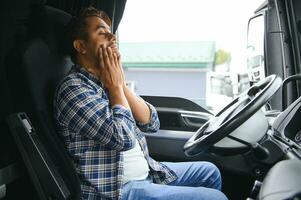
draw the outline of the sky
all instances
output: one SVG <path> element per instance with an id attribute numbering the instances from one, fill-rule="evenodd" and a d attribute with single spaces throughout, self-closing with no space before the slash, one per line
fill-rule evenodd
<path id="1" fill-rule="evenodd" d="M 253 16 L 255 10 L 265 0 L 127 0 L 127 4 L 125 10 L 123 18 L 118 29 L 119 41 L 124 42 L 185 41 L 216 41 L 217 49 L 221 48 L 231 52 L 232 57 L 231 64 L 231 70 L 239 72 L 245 70 L 246 62 L 247 30 L 248 19 Z"/>

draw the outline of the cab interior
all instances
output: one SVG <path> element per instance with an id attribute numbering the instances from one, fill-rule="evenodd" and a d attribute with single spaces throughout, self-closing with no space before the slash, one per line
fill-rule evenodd
<path id="1" fill-rule="evenodd" d="M 250 84 L 249 88 L 218 113 L 214 114 L 190 100 L 178 97 L 152 96 L 142 96 L 142 98 L 154 105 L 158 112 L 162 128 L 155 134 L 145 134 L 151 156 L 158 161 L 210 161 L 217 165 L 221 171 L 223 182 L 222 190 L 229 199 L 255 199 L 266 200 L 289 199 L 301 199 L 301 127 L 300 123 L 301 111 L 300 85 L 301 55 L 300 45 L 301 41 L 301 3 L 297 0 L 269 0 L 262 3 L 254 12 L 254 16 L 263 15 L 265 20 L 264 48 L 266 78 Z M 112 31 L 116 32 L 126 6 L 126 0 L 81 0 L 71 1 L 41 0 L 29 0 L 19 1 L 1 1 L 0 22 L 1 26 L 0 41 L 0 85 L 1 91 L 0 106 L 0 128 L 1 132 L 0 147 L 0 199 L 80 199 L 80 189 L 79 178 L 63 144 L 61 136 L 57 134 L 53 122 L 52 106 L 54 91 L 59 81 L 69 70 L 73 64 L 64 45 L 66 24 L 80 9 L 91 5 L 106 12 L 112 20 Z"/>

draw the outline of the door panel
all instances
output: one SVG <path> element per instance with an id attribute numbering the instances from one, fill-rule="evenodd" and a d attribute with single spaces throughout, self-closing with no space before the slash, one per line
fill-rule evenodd
<path id="1" fill-rule="evenodd" d="M 149 151 L 152 157 L 158 160 L 167 161 L 183 161 L 187 160 L 187 158 L 184 153 L 183 148 L 183 147 L 185 143 L 194 133 L 195 132 L 184 131 L 164 130 L 160 130 L 156 133 L 150 134 L 145 134 L 147 141 Z"/>
<path id="2" fill-rule="evenodd" d="M 175 97 L 164 97 L 146 96 L 142 96 L 143 99 L 155 106 L 160 120 L 160 125 L 161 123 L 160 129 L 167 130 L 195 131 L 200 127 L 213 116 L 209 111 L 197 104 L 187 99 Z"/>
<path id="3" fill-rule="evenodd" d="M 176 108 L 156 107 L 161 124 L 161 129 L 168 130 L 176 130 L 191 131 L 195 131 L 197 130 L 212 117 L 212 115 L 204 112 L 187 111 L 180 109 Z"/>
<path id="4" fill-rule="evenodd" d="M 157 110 L 160 122 L 160 130 L 156 133 L 151 134 L 145 133 L 149 149 L 150 155 L 157 160 L 166 161 L 188 161 L 192 159 L 185 156 L 183 149 L 185 142 L 205 123 L 213 116 L 211 113 L 197 104 L 189 100 L 183 98 L 171 97 L 162 97 L 146 96 L 142 96 L 142 98 L 153 105 Z M 202 155 L 197 158 L 195 158 L 192 160 L 197 160 L 202 159 Z"/>

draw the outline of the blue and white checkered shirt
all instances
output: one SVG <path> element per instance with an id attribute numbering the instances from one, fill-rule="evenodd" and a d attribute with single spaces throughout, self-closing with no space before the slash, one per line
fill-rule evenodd
<path id="1" fill-rule="evenodd" d="M 94 199 L 116 199 L 120 198 L 123 181 L 123 152 L 134 147 L 135 139 L 137 139 L 150 168 L 149 174 L 155 183 L 166 184 L 172 182 L 177 178 L 174 172 L 169 169 L 164 165 L 152 159 L 149 154 L 145 137 L 142 132 L 156 132 L 160 125 L 156 110 L 153 106 L 147 103 L 151 111 L 151 121 L 147 124 L 141 124 L 135 120 L 130 110 L 120 105 L 111 106 L 109 102 L 108 95 L 101 82 L 83 68 L 75 65 L 64 79 L 60 83 L 56 91 L 54 102 L 54 111 L 55 119 L 59 133 L 63 135 L 67 149 L 74 163 L 81 181 L 82 198 L 91 200 Z"/>

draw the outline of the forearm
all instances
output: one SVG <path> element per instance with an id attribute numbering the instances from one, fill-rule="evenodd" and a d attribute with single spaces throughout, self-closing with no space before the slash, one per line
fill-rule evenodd
<path id="1" fill-rule="evenodd" d="M 145 104 L 144 100 L 139 97 L 133 92 L 128 88 L 125 85 L 124 88 L 124 93 L 128 102 L 135 120 L 143 124 L 150 122 L 150 110 L 146 103 Z"/>
<path id="2" fill-rule="evenodd" d="M 129 110 L 131 110 L 131 108 L 127 99 L 125 95 L 125 93 L 124 88 L 120 87 L 116 88 L 109 89 L 109 99 L 111 106 L 117 105 L 121 105 L 128 109 Z"/>

